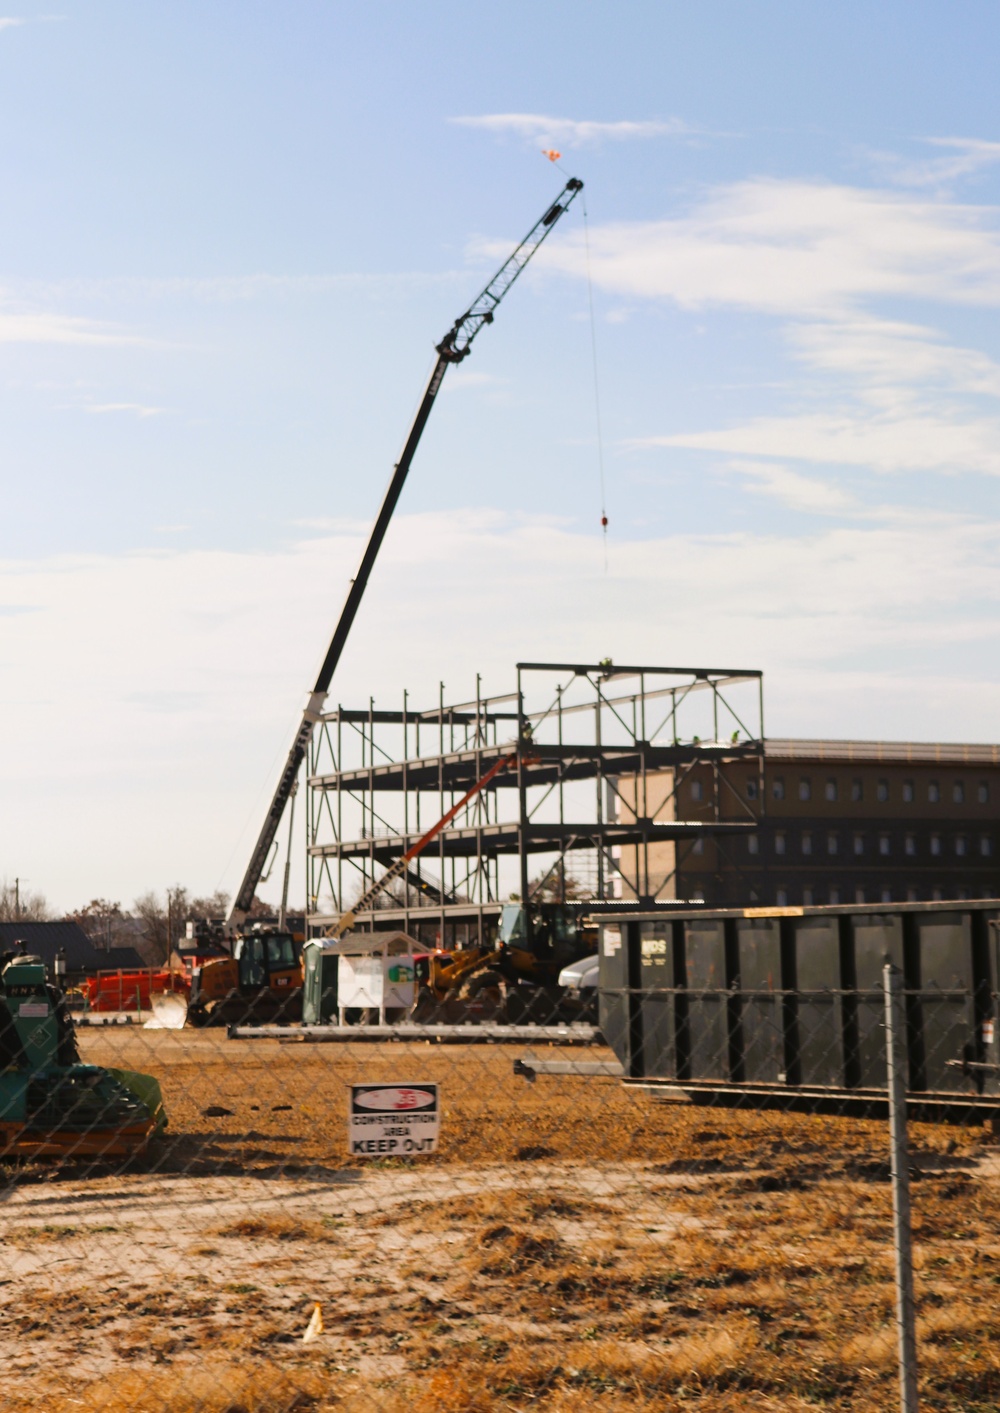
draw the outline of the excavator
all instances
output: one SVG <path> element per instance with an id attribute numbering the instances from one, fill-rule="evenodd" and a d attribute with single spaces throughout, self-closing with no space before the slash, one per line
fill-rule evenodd
<path id="1" fill-rule="evenodd" d="M 301 1018 L 302 982 L 301 941 L 282 928 L 246 930 L 246 922 L 285 810 L 294 795 L 315 725 L 320 719 L 333 678 L 422 435 L 449 367 L 468 358 L 480 329 L 493 322 L 497 307 L 583 187 L 582 181 L 572 177 L 481 292 L 436 345 L 437 358 L 402 451 L 393 472 L 313 688 L 310 693 L 262 827 L 223 929 L 232 946 L 232 955 L 206 961 L 192 979 L 187 1021 L 197 1025 L 289 1021 Z M 411 849 L 388 874 L 396 878 L 414 853 Z M 387 874 L 374 888 L 377 893 L 393 879 Z M 367 895 L 354 908 L 358 911 L 371 900 Z M 444 827 L 450 814 L 434 831 Z"/>

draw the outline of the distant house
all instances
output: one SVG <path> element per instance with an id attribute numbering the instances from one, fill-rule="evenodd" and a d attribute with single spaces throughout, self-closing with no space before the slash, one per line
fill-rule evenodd
<path id="1" fill-rule="evenodd" d="M 101 970 L 129 970 L 144 969 L 149 965 L 135 948 L 128 946 L 115 946 L 98 952 Z"/>
<path id="2" fill-rule="evenodd" d="M 54 967 L 56 953 L 63 952 L 66 973 L 70 975 L 94 972 L 110 965 L 105 959 L 108 954 L 95 948 L 83 930 L 76 922 L 66 921 L 50 922 L 19 921 L 15 922 L 0 922 L 0 953 L 22 949 L 25 953 L 40 957 L 51 971 Z"/>

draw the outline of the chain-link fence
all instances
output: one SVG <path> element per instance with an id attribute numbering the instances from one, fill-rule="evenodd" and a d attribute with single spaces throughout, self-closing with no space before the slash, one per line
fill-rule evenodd
<path id="1" fill-rule="evenodd" d="M 825 989 L 807 969 L 802 948 L 827 945 L 775 917 L 603 922 L 600 1027 L 543 1016 L 514 1029 L 497 1018 L 473 1028 L 397 1025 L 394 1039 L 359 1015 L 282 1029 L 146 1028 L 139 1013 L 77 1016 L 24 958 L 5 970 L 0 1031 L 4 1144 L 0 1301 L 5 1375 L 0 1406 L 109 1413 L 276 1413 L 288 1409 L 459 1411 L 673 1409 L 891 1410 L 901 1406 L 892 1162 L 887 1100 L 884 961 L 896 961 L 892 938 L 882 949 L 874 986 L 856 975 L 866 922 L 818 909 L 832 916 L 837 972 Z M 968 941 L 970 971 L 943 987 L 903 948 L 896 1042 L 909 1079 L 908 1170 L 915 1300 L 915 1368 L 922 1408 L 985 1411 L 1000 1400 L 1000 1152 L 994 1144 L 992 913 L 958 905 L 933 920 Z M 752 971 L 773 943 L 777 972 Z M 798 947 L 798 986 L 784 984 Z"/>

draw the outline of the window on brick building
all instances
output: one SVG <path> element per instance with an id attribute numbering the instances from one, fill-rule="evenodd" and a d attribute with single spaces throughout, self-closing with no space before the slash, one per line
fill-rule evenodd
<path id="1" fill-rule="evenodd" d="M 803 831 L 801 839 L 801 846 L 803 855 L 812 855 L 812 835 L 810 831 Z"/>
<path id="2" fill-rule="evenodd" d="M 984 804 L 989 802 L 990 796 L 990 788 L 988 783 L 984 781 L 979 783 L 977 790 L 977 799 L 979 803 Z"/>
<path id="3" fill-rule="evenodd" d="M 774 799 L 782 801 L 785 797 L 785 786 L 783 778 L 778 777 L 773 780 L 772 787 L 772 794 Z"/>
<path id="4" fill-rule="evenodd" d="M 702 782 L 698 780 L 691 781 L 691 797 L 694 802 L 701 802 L 703 799 L 703 786 Z"/>
<path id="5" fill-rule="evenodd" d="M 990 857 L 992 854 L 992 841 L 989 835 L 981 835 L 979 842 L 979 852 L 982 857 Z"/>
<path id="6" fill-rule="evenodd" d="M 892 893 L 890 888 L 883 888 L 881 891 L 881 903 L 888 903 L 892 902 Z"/>
<path id="7" fill-rule="evenodd" d="M 758 784 L 757 780 L 752 778 L 747 780 L 746 789 L 747 798 L 754 800 L 758 798 Z"/>
<path id="8" fill-rule="evenodd" d="M 912 781 L 904 781 L 902 787 L 902 798 L 904 803 L 912 803 L 915 797 L 914 784 Z"/>
<path id="9" fill-rule="evenodd" d="M 861 855 L 864 851 L 864 836 L 861 834 L 855 834 L 853 837 L 853 851 L 855 855 Z"/>
<path id="10" fill-rule="evenodd" d="M 954 842 L 955 852 L 957 856 L 964 857 L 967 851 L 967 841 L 965 835 L 957 835 Z"/>
<path id="11" fill-rule="evenodd" d="M 836 855 L 838 852 L 838 834 L 830 832 L 827 836 L 827 853 L 830 855 Z"/>
<path id="12" fill-rule="evenodd" d="M 940 801 L 940 788 L 938 782 L 933 781 L 928 784 L 928 801 L 931 803 L 936 803 Z"/>
<path id="13" fill-rule="evenodd" d="M 907 855 L 912 856 L 916 854 L 916 837 L 912 834 L 906 834 L 904 842 L 904 850 Z"/>
<path id="14" fill-rule="evenodd" d="M 940 856 L 941 852 L 941 839 L 939 835 L 932 835 L 930 839 L 930 851 L 932 856 Z"/>
<path id="15" fill-rule="evenodd" d="M 889 855 L 890 851 L 890 836 L 882 833 L 879 837 L 879 854 L 883 856 Z"/>
<path id="16" fill-rule="evenodd" d="M 954 803 L 960 804 L 965 802 L 965 789 L 964 782 L 960 781 L 953 782 L 952 793 L 952 798 Z"/>
<path id="17" fill-rule="evenodd" d="M 775 835 L 775 853 L 779 855 L 785 854 L 786 850 L 786 837 L 784 833 L 779 831 Z"/>
<path id="18" fill-rule="evenodd" d="M 811 798 L 811 781 L 807 778 L 801 778 L 799 782 L 798 794 L 800 801 L 809 801 Z"/>
<path id="19" fill-rule="evenodd" d="M 840 902 L 840 893 L 839 889 L 835 887 L 831 887 L 829 891 L 829 901 L 830 905 L 838 905 Z"/>
<path id="20" fill-rule="evenodd" d="M 863 888 L 859 887 L 855 889 L 855 903 L 862 904 L 865 902 L 865 894 Z"/>
<path id="21" fill-rule="evenodd" d="M 825 799 L 830 802 L 836 801 L 838 797 L 838 787 L 836 779 L 828 779 L 825 784 Z"/>
<path id="22" fill-rule="evenodd" d="M 884 779 L 880 779 L 877 784 L 876 795 L 878 801 L 883 803 L 889 801 L 889 785 L 888 781 Z"/>
<path id="23" fill-rule="evenodd" d="M 759 838 L 757 834 L 750 834 L 747 841 L 749 854 L 754 855 L 758 855 L 759 851 Z"/>
<path id="24" fill-rule="evenodd" d="M 814 898 L 812 889 L 807 887 L 803 889 L 802 901 L 804 906 L 813 906 Z"/>
<path id="25" fill-rule="evenodd" d="M 787 890 L 783 888 L 778 888 L 776 891 L 776 902 L 778 906 L 787 906 L 788 898 Z"/>
<path id="26" fill-rule="evenodd" d="M 863 800 L 863 781 L 857 778 L 852 780 L 851 789 L 851 800 L 854 802 L 859 802 Z"/>

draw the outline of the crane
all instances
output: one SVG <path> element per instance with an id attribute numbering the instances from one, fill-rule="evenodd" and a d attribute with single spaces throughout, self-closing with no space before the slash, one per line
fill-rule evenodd
<path id="1" fill-rule="evenodd" d="M 309 697 L 243 878 L 226 920 L 226 932 L 233 933 L 245 922 L 288 801 L 291 796 L 317 721 L 321 718 L 328 691 L 418 445 L 448 367 L 466 359 L 480 330 L 493 321 L 495 310 L 548 235 L 582 189 L 583 181 L 571 177 L 559 194 L 465 312 L 456 321 L 436 346 L 437 358 L 398 462 L 395 466 L 355 576 L 351 582 L 328 649 Z"/>

